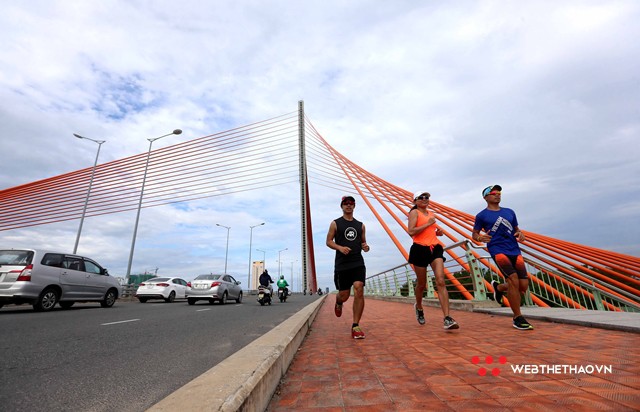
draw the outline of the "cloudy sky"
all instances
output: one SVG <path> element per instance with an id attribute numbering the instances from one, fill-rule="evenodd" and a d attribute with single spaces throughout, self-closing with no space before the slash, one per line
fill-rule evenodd
<path id="1" fill-rule="evenodd" d="M 307 116 L 322 136 L 339 152 L 372 173 L 409 191 L 428 190 L 437 202 L 474 215 L 486 205 L 479 194 L 487 184 L 503 185 L 503 206 L 514 208 L 524 230 L 640 257 L 640 23 L 639 1 L 545 1 L 523 2 L 481 1 L 214 1 L 110 1 L 2 1 L 0 36 L 3 46 L 0 75 L 1 190 L 93 165 L 97 145 L 73 138 L 73 133 L 108 141 L 101 148 L 100 163 L 146 152 L 149 139 L 181 128 L 184 133 L 153 143 L 160 148 L 296 111 L 299 100 L 304 100 Z M 189 277 L 224 269 L 227 230 L 215 224 L 230 226 L 228 269 L 246 284 L 251 237 L 254 260 L 265 256 L 271 273 L 277 273 L 279 255 L 285 275 L 300 273 L 300 235 L 296 185 L 143 210 L 132 272 L 152 271 Z M 117 275 L 125 274 L 135 211 L 85 220 L 79 252 L 95 258 Z M 338 200 L 344 192 L 318 186 L 311 189 L 319 286 L 331 286 L 334 253 L 323 245 L 330 220 L 340 215 Z M 0 246 L 73 248 L 78 221 L 0 232 Z M 366 257 L 370 275 L 405 262 L 361 202 L 355 215 L 366 223 L 372 250 Z"/>

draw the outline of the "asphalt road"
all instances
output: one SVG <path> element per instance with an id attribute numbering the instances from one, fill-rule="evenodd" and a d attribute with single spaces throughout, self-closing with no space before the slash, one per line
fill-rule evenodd
<path id="1" fill-rule="evenodd" d="M 273 328 L 316 299 L 317 295 L 294 295 L 285 303 L 274 302 L 271 306 L 259 306 L 255 296 L 245 297 L 243 303 L 209 304 L 202 301 L 190 306 L 184 301 L 169 303 L 150 301 L 146 303 L 118 301 L 112 308 L 101 308 L 99 304 L 79 304 L 67 310 L 58 308 L 46 313 L 35 313 L 30 305 L 6 306 L 0 309 L 0 411 L 143 411 Z"/>

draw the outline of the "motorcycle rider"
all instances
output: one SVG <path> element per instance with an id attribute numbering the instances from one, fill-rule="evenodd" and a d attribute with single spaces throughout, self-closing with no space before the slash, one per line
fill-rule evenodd
<path id="1" fill-rule="evenodd" d="M 277 282 L 277 285 L 280 290 L 280 288 L 284 289 L 285 297 L 288 296 L 288 288 L 289 284 L 288 283 L 284 277 L 284 275 L 281 275 Z"/>
<path id="2" fill-rule="evenodd" d="M 265 269 L 263 273 L 260 275 L 259 280 L 260 285 L 265 287 L 269 289 L 271 295 L 273 295 L 273 289 L 271 285 L 271 284 L 275 282 L 273 280 L 266 269 Z"/>

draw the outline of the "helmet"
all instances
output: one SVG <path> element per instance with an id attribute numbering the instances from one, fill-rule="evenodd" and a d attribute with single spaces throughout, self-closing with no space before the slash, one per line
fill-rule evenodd
<path id="1" fill-rule="evenodd" d="M 281 274 L 280 279 L 284 279 L 284 275 L 282 275 Z"/>

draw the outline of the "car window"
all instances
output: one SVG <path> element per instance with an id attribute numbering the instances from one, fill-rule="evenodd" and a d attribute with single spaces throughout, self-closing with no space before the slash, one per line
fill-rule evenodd
<path id="1" fill-rule="evenodd" d="M 100 274 L 102 273 L 101 269 L 103 269 L 95 263 L 89 260 L 84 260 L 85 270 L 85 272 L 96 274 Z"/>
<path id="2" fill-rule="evenodd" d="M 184 286 L 188 286 L 188 282 L 183 279 L 180 279 L 182 285 Z"/>
<path id="3" fill-rule="evenodd" d="M 234 278 L 233 277 L 229 275 L 230 276 L 227 276 L 229 282 L 234 283 L 236 282 Z"/>
<path id="4" fill-rule="evenodd" d="M 220 277 L 220 275 L 206 274 L 208 275 L 199 275 L 193 280 L 218 280 Z"/>
<path id="5" fill-rule="evenodd" d="M 48 253 L 47 252 L 40 263 L 46 266 L 58 267 L 62 267 L 63 256 L 62 254 Z"/>
<path id="6" fill-rule="evenodd" d="M 70 256 L 65 256 L 62 263 L 62 267 L 67 269 L 80 271 L 84 271 L 84 265 L 82 259 L 78 257 Z"/>
<path id="7" fill-rule="evenodd" d="M 0 265 L 23 265 L 25 266 L 32 263 L 33 255 L 33 251 L 17 250 L 2 250 L 0 253 Z"/>
<path id="8" fill-rule="evenodd" d="M 165 282 L 169 281 L 170 278 L 164 277 L 155 277 L 157 278 L 152 278 L 147 280 L 146 283 L 150 283 L 151 282 L 156 283 Z"/>
<path id="9" fill-rule="evenodd" d="M 177 284 L 181 284 L 180 280 L 178 279 L 174 279 L 173 278 L 172 283 Z"/>

